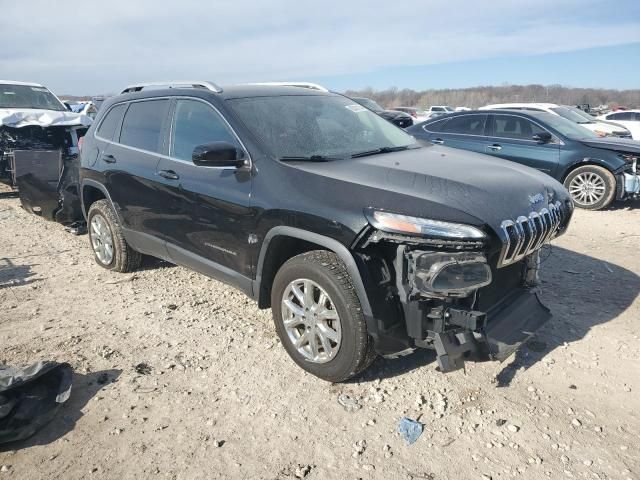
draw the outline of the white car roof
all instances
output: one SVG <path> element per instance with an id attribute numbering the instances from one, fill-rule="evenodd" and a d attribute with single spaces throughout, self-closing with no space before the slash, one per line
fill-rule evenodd
<path id="1" fill-rule="evenodd" d="M 42 85 L 37 83 L 29 82 L 25 82 L 9 80 L 0 80 L 0 84 L 5 85 L 16 85 L 29 86 L 47 88 Z"/>

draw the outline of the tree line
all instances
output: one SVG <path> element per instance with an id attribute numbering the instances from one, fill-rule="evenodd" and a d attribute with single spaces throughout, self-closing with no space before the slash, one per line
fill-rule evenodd
<path id="1" fill-rule="evenodd" d="M 394 87 L 384 90 L 375 90 L 370 87 L 359 90 L 348 90 L 344 93 L 348 96 L 372 98 L 381 105 L 386 108 L 406 106 L 426 108 L 432 105 L 449 105 L 455 107 L 461 107 L 477 108 L 485 105 L 497 103 L 526 102 L 541 102 L 568 105 L 588 104 L 592 107 L 607 105 L 612 108 L 619 106 L 634 108 L 640 107 L 640 89 L 628 90 L 585 88 L 576 88 L 559 85 L 524 85 L 483 86 L 460 89 L 431 89 L 418 91 L 410 89 L 401 89 Z"/>

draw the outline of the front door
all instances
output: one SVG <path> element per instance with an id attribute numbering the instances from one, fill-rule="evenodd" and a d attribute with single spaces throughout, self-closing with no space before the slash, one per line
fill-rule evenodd
<path id="1" fill-rule="evenodd" d="M 542 143 L 534 139 L 535 135 L 547 132 L 543 127 L 524 117 L 514 114 L 491 114 L 488 141 L 484 153 L 522 164 L 539 170 L 550 175 L 554 176 L 559 163 L 560 143 L 554 136 L 550 142 Z"/>
<path id="2" fill-rule="evenodd" d="M 233 281 L 225 276 L 237 273 L 246 277 L 251 277 L 251 258 L 248 252 L 252 210 L 250 209 L 251 173 L 247 168 L 198 166 L 191 161 L 195 147 L 218 141 L 225 141 L 236 145 L 238 149 L 244 150 L 239 140 L 228 124 L 213 106 L 203 100 L 180 98 L 175 101 L 172 118 L 169 156 L 161 159 L 157 167 L 167 198 L 167 210 L 163 230 L 169 252 L 176 263 L 183 264 L 202 272 Z"/>
<path id="3" fill-rule="evenodd" d="M 431 134 L 429 139 L 432 143 L 483 153 L 487 144 L 487 140 L 484 136 L 485 126 L 488 114 L 467 114 L 454 116 L 444 122 L 438 132 Z"/>

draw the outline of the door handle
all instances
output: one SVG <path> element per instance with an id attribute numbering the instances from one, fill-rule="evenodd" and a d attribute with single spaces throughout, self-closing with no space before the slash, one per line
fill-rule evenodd
<path id="1" fill-rule="evenodd" d="M 166 179 L 176 180 L 180 178 L 178 174 L 172 170 L 160 170 L 157 174 Z"/>
<path id="2" fill-rule="evenodd" d="M 502 146 L 498 144 L 494 144 L 487 147 L 487 148 L 493 151 L 500 151 L 502 148 Z"/>
<path id="3" fill-rule="evenodd" d="M 103 154 L 101 158 L 105 163 L 116 163 L 116 159 L 113 155 L 109 154 Z"/>
<path id="4" fill-rule="evenodd" d="M 437 138 L 430 141 L 434 144 L 438 144 L 439 145 L 444 143 L 444 140 L 440 138 Z"/>

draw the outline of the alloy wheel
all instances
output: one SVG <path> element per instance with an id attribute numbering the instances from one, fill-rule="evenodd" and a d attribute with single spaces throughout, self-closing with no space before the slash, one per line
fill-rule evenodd
<path id="1" fill-rule="evenodd" d="M 571 181 L 569 187 L 569 191 L 575 202 L 584 205 L 593 205 L 602 200 L 606 192 L 606 186 L 605 181 L 601 176 L 596 173 L 590 172 L 586 172 L 576 175 Z"/>
<path id="2" fill-rule="evenodd" d="M 96 256 L 101 263 L 108 266 L 113 260 L 114 256 L 113 237 L 105 219 L 102 215 L 96 213 L 91 220 L 90 231 L 91 244 Z"/>
<path id="3" fill-rule="evenodd" d="M 312 280 L 306 279 L 298 279 L 289 283 L 284 291 L 282 299 L 282 319 L 288 338 L 296 349 L 306 360 L 316 363 L 325 363 L 333 359 L 339 350 L 342 338 L 341 323 L 333 302 L 325 290 Z"/>

